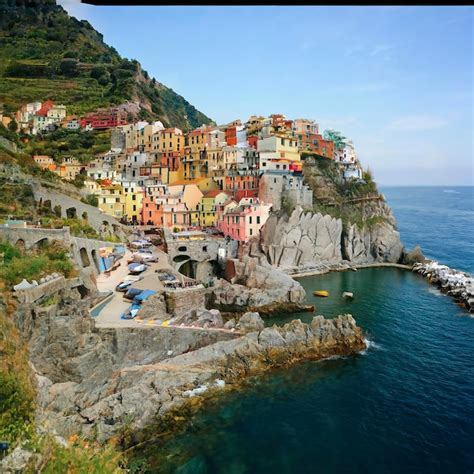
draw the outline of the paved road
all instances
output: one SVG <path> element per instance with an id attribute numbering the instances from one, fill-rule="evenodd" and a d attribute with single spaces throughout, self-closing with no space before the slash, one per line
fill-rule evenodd
<path id="1" fill-rule="evenodd" d="M 105 328 L 106 327 L 142 327 L 145 323 L 134 320 L 123 320 L 119 318 L 130 306 L 131 302 L 123 299 L 123 293 L 115 291 L 115 287 L 119 283 L 129 274 L 128 269 L 127 260 L 131 258 L 131 253 L 128 249 L 124 256 L 120 261 L 120 266 L 109 274 L 100 274 L 97 278 L 97 287 L 100 292 L 113 292 L 113 296 L 95 319 L 97 327 Z M 155 272 L 156 269 L 173 269 L 168 262 L 168 255 L 157 249 L 154 250 L 158 257 L 158 262 L 151 263 L 146 271 L 142 274 L 144 278 L 138 282 L 133 284 L 133 287 L 141 289 L 162 290 L 163 286 Z"/>

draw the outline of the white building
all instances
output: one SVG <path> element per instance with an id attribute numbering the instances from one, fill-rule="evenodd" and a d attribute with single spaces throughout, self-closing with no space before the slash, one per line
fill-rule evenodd
<path id="1" fill-rule="evenodd" d="M 349 164 L 354 164 L 356 161 L 356 155 L 354 146 L 352 141 L 348 141 L 342 150 L 335 150 L 335 161 L 340 163 Z"/>

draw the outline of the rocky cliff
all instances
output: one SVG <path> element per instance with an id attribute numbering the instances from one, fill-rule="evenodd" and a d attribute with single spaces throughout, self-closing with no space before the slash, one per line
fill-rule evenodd
<path id="1" fill-rule="evenodd" d="M 260 373 L 275 367 L 291 364 L 304 359 L 316 359 L 336 355 L 350 355 L 364 348 L 362 333 L 350 315 L 341 316 L 331 321 L 318 316 L 309 325 L 296 320 L 282 327 L 265 328 L 257 313 L 247 313 L 237 323 L 235 331 L 160 327 L 149 328 L 97 329 L 87 311 L 92 299 L 82 296 L 76 288 L 66 287 L 59 291 L 59 302 L 49 306 L 21 303 L 16 312 L 16 322 L 29 345 L 30 361 L 35 373 L 37 389 L 37 425 L 65 437 L 75 434 L 104 441 L 114 436 L 121 435 L 126 428 L 139 432 L 163 417 L 174 413 L 205 392 L 210 393 L 230 383 L 235 384 L 248 375 Z"/>
<path id="2" fill-rule="evenodd" d="M 307 158 L 304 167 L 305 183 L 313 190 L 313 204 L 311 208 L 298 206 L 272 214 L 267 221 L 261 233 L 260 248 L 272 265 L 286 269 L 304 269 L 319 264 L 330 266 L 346 261 L 351 264 L 362 264 L 380 262 L 398 263 L 402 258 L 404 252 L 399 233 L 396 229 L 396 222 L 391 210 L 378 190 L 369 173 L 365 173 L 364 180 L 343 181 L 337 164 L 327 160 L 314 160 Z"/>
<path id="3" fill-rule="evenodd" d="M 227 261 L 226 270 L 226 280 L 219 280 L 211 290 L 208 300 L 208 306 L 218 308 L 224 311 L 233 311 L 240 312 L 249 310 L 264 313 L 271 313 L 275 311 L 292 311 L 302 309 L 305 292 L 301 284 L 284 273 L 274 268 L 263 258 L 253 257 L 245 255 L 238 259 L 231 259 Z"/>

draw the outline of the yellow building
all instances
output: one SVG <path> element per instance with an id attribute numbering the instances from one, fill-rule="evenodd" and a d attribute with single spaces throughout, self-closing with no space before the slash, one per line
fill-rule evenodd
<path id="1" fill-rule="evenodd" d="M 262 170 L 267 169 L 269 161 L 283 159 L 292 162 L 300 162 L 300 154 L 298 148 L 298 143 L 296 138 L 289 137 L 278 135 L 272 135 L 258 140 L 257 147 L 260 157 L 260 166 Z"/>
<path id="2" fill-rule="evenodd" d="M 230 198 L 230 194 L 224 191 L 218 190 L 208 192 L 201 198 L 199 220 L 199 225 L 203 227 L 210 227 L 216 225 L 216 219 L 219 206 L 223 206 Z"/>
<path id="3" fill-rule="evenodd" d="M 212 129 L 204 127 L 196 129 L 189 133 L 186 138 L 185 149 L 184 155 L 181 161 L 182 163 L 182 175 L 184 179 L 191 180 L 202 177 L 206 177 L 205 151 L 208 140 L 208 134 Z"/>
<path id="4" fill-rule="evenodd" d="M 185 144 L 185 138 L 182 131 L 177 128 L 168 128 L 157 132 L 152 135 L 152 149 L 151 151 L 163 153 L 176 152 L 183 152 Z"/>
<path id="5" fill-rule="evenodd" d="M 143 188 L 133 181 L 128 182 L 122 182 L 122 186 L 124 199 L 125 203 L 125 209 L 124 213 L 126 216 L 128 221 L 139 223 L 141 220 L 141 214 L 143 195 Z"/>
<path id="6" fill-rule="evenodd" d="M 98 201 L 99 199 L 98 207 L 105 213 L 119 219 L 125 214 L 125 199 L 122 187 L 119 185 L 111 185 L 107 186 L 101 187 L 100 192 L 98 194 Z"/>

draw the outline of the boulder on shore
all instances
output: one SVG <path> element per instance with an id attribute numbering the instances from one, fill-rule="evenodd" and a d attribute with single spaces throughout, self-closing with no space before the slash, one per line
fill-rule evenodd
<path id="1" fill-rule="evenodd" d="M 263 321 L 258 312 L 247 312 L 240 318 L 236 326 L 237 329 L 240 329 L 246 332 L 258 331 L 263 330 L 265 326 Z"/>

